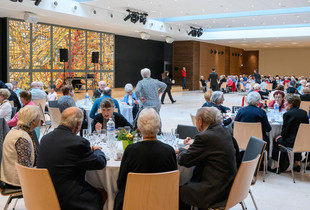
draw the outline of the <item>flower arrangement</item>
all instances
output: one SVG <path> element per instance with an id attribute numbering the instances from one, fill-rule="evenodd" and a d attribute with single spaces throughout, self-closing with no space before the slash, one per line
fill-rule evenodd
<path id="1" fill-rule="evenodd" d="M 132 144 L 133 143 L 133 139 L 137 132 L 137 130 L 130 132 L 129 132 L 124 129 L 121 130 L 117 132 L 117 137 L 118 141 L 128 141 L 129 144 Z"/>

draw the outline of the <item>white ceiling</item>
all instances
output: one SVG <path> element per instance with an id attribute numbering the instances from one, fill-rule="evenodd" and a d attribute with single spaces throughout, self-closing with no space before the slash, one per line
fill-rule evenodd
<path id="1" fill-rule="evenodd" d="M 33 1 L 29 0 L 25 0 L 21 3 L 8 0 L 0 0 L 0 17 L 9 17 L 23 19 L 24 11 L 29 11 L 37 14 L 42 22 L 88 29 L 135 37 L 139 37 L 141 32 L 146 32 L 152 35 L 150 39 L 164 41 L 166 36 L 170 36 L 176 40 L 195 40 L 251 50 L 266 48 L 310 47 L 310 0 L 233 0 L 191 0 L 99 0 L 83 2 L 79 3 L 71 0 L 57 0 L 58 6 L 53 6 L 54 0 L 42 0 L 41 4 L 37 7 L 33 5 Z M 128 14 L 125 9 L 148 13 L 148 22 L 144 25 L 140 23 L 134 24 L 129 21 L 125 22 L 123 19 Z M 193 20 L 193 17 L 185 21 L 163 22 L 162 18 L 189 16 L 195 15 L 210 15 L 205 19 Z M 201 27 L 206 30 L 201 38 L 192 38 L 187 35 L 190 26 L 194 26 Z M 231 13 L 249 12 L 249 14 L 241 17 L 230 16 Z M 257 11 L 266 11 L 273 10 L 267 15 L 256 15 Z M 213 16 L 219 14 L 229 15 L 227 18 L 217 18 Z M 293 8 L 298 8 L 305 9 L 305 12 L 298 12 Z M 77 11 L 72 11 L 72 4 L 78 7 Z M 292 8 L 291 12 L 277 12 Z M 92 14 L 92 10 L 96 10 L 96 15 Z"/>

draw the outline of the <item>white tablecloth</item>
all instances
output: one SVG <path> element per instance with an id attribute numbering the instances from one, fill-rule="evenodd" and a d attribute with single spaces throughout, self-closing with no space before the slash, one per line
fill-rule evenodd
<path id="1" fill-rule="evenodd" d="M 119 104 L 120 106 L 120 113 L 126 118 L 128 122 L 132 124 L 133 122 L 133 108 L 132 106 Z"/>

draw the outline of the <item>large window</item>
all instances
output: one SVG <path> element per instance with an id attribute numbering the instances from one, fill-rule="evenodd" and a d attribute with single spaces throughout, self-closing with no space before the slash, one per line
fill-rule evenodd
<path id="1" fill-rule="evenodd" d="M 87 83 L 87 88 L 92 88 L 94 84 L 101 80 L 105 80 L 110 87 L 114 87 L 114 35 L 101 32 L 97 32 L 67 27 L 44 24 L 32 24 L 17 20 L 9 20 L 9 81 L 17 80 L 23 89 L 30 88 L 31 81 L 42 81 L 46 89 L 50 83 L 54 83 L 58 89 L 63 85 L 64 77 L 64 69 L 65 71 L 65 77 L 80 77 L 83 82 Z M 68 49 L 68 62 L 60 62 L 60 49 Z M 99 52 L 99 64 L 92 63 L 92 52 Z M 94 81 L 91 79 L 86 79 L 87 75 L 94 75 Z"/>

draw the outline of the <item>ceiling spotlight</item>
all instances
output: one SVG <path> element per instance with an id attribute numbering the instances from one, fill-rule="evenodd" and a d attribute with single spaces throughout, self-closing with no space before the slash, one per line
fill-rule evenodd
<path id="1" fill-rule="evenodd" d="M 168 36 L 166 38 L 166 42 L 170 44 L 174 41 L 174 39 Z"/>
<path id="2" fill-rule="evenodd" d="M 131 22 L 135 24 L 136 22 L 140 21 L 140 23 L 146 24 L 147 20 L 147 18 L 148 14 L 146 13 L 141 13 L 129 10 L 130 9 L 125 10 L 130 13 L 124 18 L 124 21 L 126 21 L 130 19 Z"/>
<path id="3" fill-rule="evenodd" d="M 196 28 L 191 26 L 190 29 L 191 27 L 191 31 L 187 34 L 193 37 L 200 37 L 203 33 L 203 29 L 201 28 Z"/>
<path id="4" fill-rule="evenodd" d="M 35 3 L 34 3 L 37 7 L 41 2 L 41 0 L 35 0 Z"/>
<path id="5" fill-rule="evenodd" d="M 148 40 L 150 38 L 150 34 L 143 32 L 141 32 L 140 35 L 141 39 L 146 40 Z"/>
<path id="6" fill-rule="evenodd" d="M 22 0 L 10 0 L 10 1 L 14 2 L 18 2 L 17 1 L 21 3 L 24 1 Z"/>

